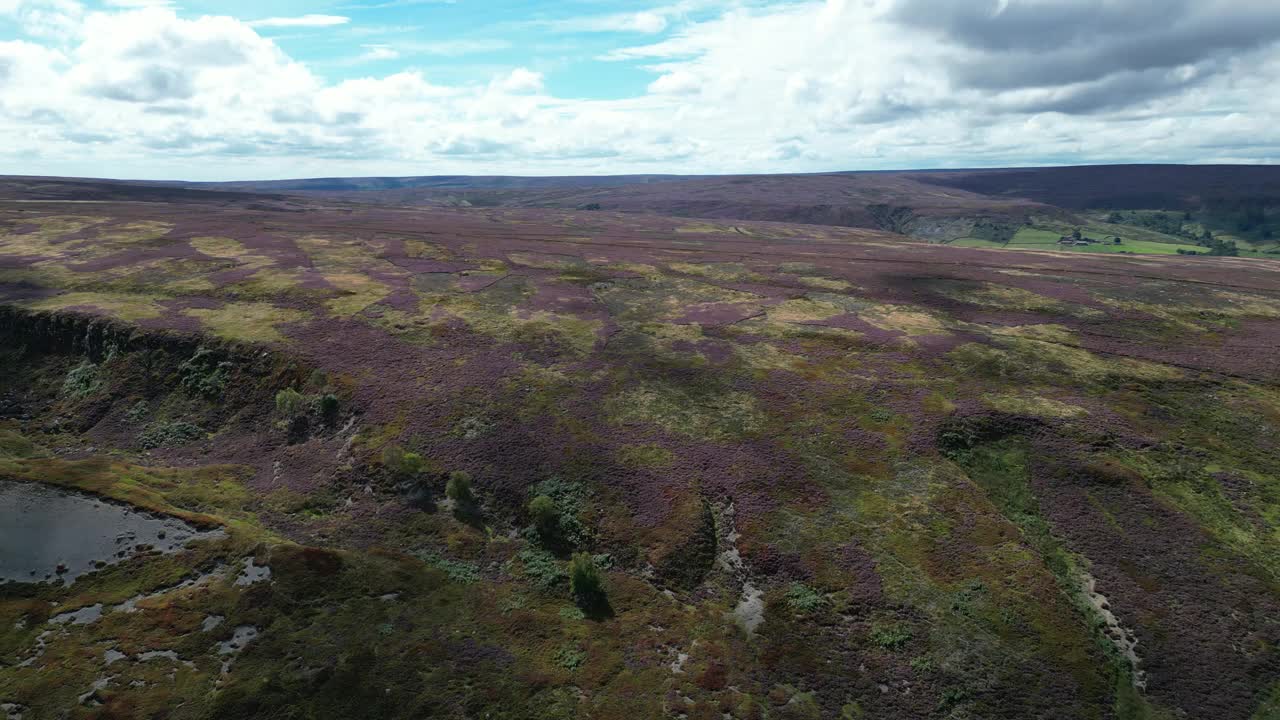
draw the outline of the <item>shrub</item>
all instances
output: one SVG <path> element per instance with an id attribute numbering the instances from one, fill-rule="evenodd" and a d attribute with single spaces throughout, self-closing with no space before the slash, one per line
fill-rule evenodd
<path id="1" fill-rule="evenodd" d="M 802 583 L 796 582 L 791 584 L 786 594 L 786 600 L 789 607 L 795 612 L 803 614 L 809 614 L 821 608 L 825 603 L 825 598 L 812 588 Z"/>
<path id="2" fill-rule="evenodd" d="M 65 395 L 75 398 L 82 398 L 94 393 L 101 388 L 102 383 L 100 377 L 99 366 L 85 359 L 81 364 L 69 371 L 64 381 L 62 390 Z"/>
<path id="3" fill-rule="evenodd" d="M 451 580 L 464 584 L 472 584 L 482 579 L 479 568 L 472 563 L 446 558 L 433 551 L 425 550 L 414 554 L 421 560 L 443 571 Z"/>
<path id="4" fill-rule="evenodd" d="M 318 408 L 322 417 L 329 418 L 333 417 L 337 413 L 339 406 L 339 400 L 335 394 L 327 393 L 320 397 L 318 403 Z"/>
<path id="5" fill-rule="evenodd" d="M 446 486 L 446 496 L 460 505 L 468 505 L 472 503 L 474 499 L 472 488 L 470 475 L 462 471 L 455 471 L 450 473 Z"/>
<path id="6" fill-rule="evenodd" d="M 893 649 L 901 646 L 908 642 L 912 637 L 910 629 L 900 624 L 886 624 L 877 622 L 872 624 L 870 635 L 872 642 L 883 649 Z"/>
<path id="7" fill-rule="evenodd" d="M 538 483 L 533 490 L 536 495 L 549 497 L 554 514 L 554 520 L 548 525 L 538 525 L 538 530 L 545 540 L 553 540 L 580 547 L 590 544 L 593 534 L 579 519 L 579 515 L 586 504 L 589 493 L 587 487 L 580 483 L 553 477 Z M 536 519 L 539 514 L 530 512 Z"/>
<path id="8" fill-rule="evenodd" d="M 194 355 L 179 366 L 182 386 L 189 392 L 211 399 L 217 399 L 225 390 L 232 365 L 229 361 L 218 361 L 212 351 L 200 347 Z"/>
<path id="9" fill-rule="evenodd" d="M 570 565 L 570 585 L 573 595 L 580 600 L 593 600 L 604 594 L 603 577 L 592 555 L 586 552 L 573 554 Z"/>
<path id="10" fill-rule="evenodd" d="M 578 649 L 571 647 L 565 647 L 556 653 L 556 662 L 566 669 L 571 670 L 575 670 L 581 666 L 586 658 L 586 654 Z"/>
<path id="11" fill-rule="evenodd" d="M 198 426 L 184 421 L 161 421 L 148 424 L 139 437 L 142 447 L 149 449 L 183 444 L 204 437 L 204 430 Z"/>
<path id="12" fill-rule="evenodd" d="M 286 418 L 291 418 L 296 417 L 306 412 L 307 401 L 306 396 L 291 388 L 287 388 L 279 391 L 275 397 L 275 403 L 277 412 Z"/>
<path id="13" fill-rule="evenodd" d="M 138 400 L 124 415 L 125 420 L 132 423 L 139 423 L 144 420 L 150 411 L 148 403 L 144 400 Z"/>
<path id="14" fill-rule="evenodd" d="M 551 538 L 557 533 L 559 526 L 559 511 L 553 499 L 547 495 L 538 495 L 528 503 L 528 511 L 539 534 L 545 538 Z"/>
<path id="15" fill-rule="evenodd" d="M 410 478 L 418 475 L 426 469 L 426 462 L 418 453 L 408 452 L 398 445 L 389 445 L 384 448 L 381 459 L 384 466 L 395 475 L 404 478 Z"/>
<path id="16" fill-rule="evenodd" d="M 517 555 L 523 569 L 523 574 L 542 590 L 549 590 L 558 586 L 564 581 L 565 575 L 560 565 L 551 554 L 543 550 L 531 547 L 521 550 Z"/>
<path id="17" fill-rule="evenodd" d="M 470 416 L 462 419 L 455 428 L 455 432 L 464 439 L 469 440 L 473 440 L 483 436 L 491 432 L 493 428 L 493 424 L 484 418 L 474 416 Z"/>

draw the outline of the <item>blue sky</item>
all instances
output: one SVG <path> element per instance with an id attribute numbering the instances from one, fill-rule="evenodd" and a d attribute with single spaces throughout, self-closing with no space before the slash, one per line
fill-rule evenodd
<path id="1" fill-rule="evenodd" d="M 719 0 L 516 2 L 512 0 L 339 0 L 323 3 L 288 0 L 0 0 L 0 158 L 4 172 L 154 178 L 223 179 L 369 174 L 596 174 L 638 172 L 778 172 L 1110 162 L 1273 162 L 1280 157 L 1280 96 L 1280 3 L 1266 0 Z"/>
<path id="2" fill-rule="evenodd" d="M 410 67 L 452 82 L 482 82 L 506 68 L 525 67 L 546 74 L 548 91 L 561 97 L 616 98 L 642 93 L 653 77 L 636 62 L 598 62 L 595 58 L 626 42 L 640 42 L 666 33 L 651 30 L 668 22 L 664 18 L 642 29 L 626 30 L 626 16 L 644 13 L 652 5 L 640 2 L 571 2 L 537 3 L 490 0 L 483 2 L 397 2 L 393 0 L 372 0 L 365 2 L 323 4 L 288 2 L 248 3 L 240 16 L 251 22 L 255 20 L 328 16 L 333 23 L 345 17 L 343 24 L 312 27 L 261 27 L 260 32 L 276 41 L 288 54 L 313 66 L 327 78 L 336 81 L 374 74 L 388 74 Z M 575 25 L 596 17 L 616 16 L 622 28 L 611 32 L 575 30 Z M 223 3 L 214 3 L 217 7 L 193 7 L 202 12 L 228 11 Z M 708 13 L 682 13 L 686 19 L 695 19 Z"/>

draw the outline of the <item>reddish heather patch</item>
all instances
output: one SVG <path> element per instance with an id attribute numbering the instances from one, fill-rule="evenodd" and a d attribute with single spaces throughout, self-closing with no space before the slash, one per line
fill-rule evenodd
<path id="1" fill-rule="evenodd" d="M 881 604 L 884 599 L 882 582 L 873 557 L 856 540 L 839 548 L 837 558 L 838 564 L 850 575 L 850 584 L 847 589 L 851 602 L 864 606 L 873 606 Z"/>
<path id="2" fill-rule="evenodd" d="M 703 339 L 693 344 L 691 349 L 701 354 L 710 362 L 717 365 L 725 364 L 737 356 L 731 343 L 716 339 Z"/>
<path id="3" fill-rule="evenodd" d="M 916 336 L 912 339 L 922 353 L 926 355 L 941 355 L 974 340 L 973 336 L 949 334 L 947 335 L 930 335 Z"/>
<path id="4" fill-rule="evenodd" d="M 45 256 L 33 255 L 0 255 L 0 269 L 18 269 L 25 268 L 33 264 L 41 261 L 51 259 Z"/>
<path id="5" fill-rule="evenodd" d="M 1280 375 L 1280 321 L 1253 319 L 1240 322 L 1242 332 L 1220 335 L 1182 337 L 1175 341 L 1136 337 L 1126 337 L 1113 334 L 1103 327 L 1081 332 L 1079 336 L 1080 346 L 1097 354 L 1127 357 L 1191 369 L 1239 376 L 1268 382 Z"/>
<path id="6" fill-rule="evenodd" d="M 208 278 L 213 284 L 220 287 L 235 284 L 243 281 L 251 277 L 257 273 L 259 269 L 246 266 L 240 266 L 208 275 Z"/>
<path id="7" fill-rule="evenodd" d="M 681 324 L 690 324 L 695 323 L 709 327 L 732 324 L 761 314 L 760 306 L 731 303 L 708 303 L 691 308 L 683 315 L 673 322 Z"/>
<path id="8" fill-rule="evenodd" d="M 533 295 L 523 303 L 521 315 L 527 317 L 530 312 L 542 311 L 560 314 L 572 314 L 584 319 L 601 319 L 604 315 L 603 306 L 598 302 L 588 288 L 579 284 L 554 282 L 546 281 L 538 284 Z"/>
<path id="9" fill-rule="evenodd" d="M 379 302 L 396 310 L 410 314 L 415 314 L 419 313 L 420 299 L 412 289 L 405 287 L 399 287 L 393 291 Z"/>
<path id="10" fill-rule="evenodd" d="M 171 312 L 155 318 L 148 318 L 135 321 L 138 326 L 146 329 L 159 330 L 171 330 L 189 333 L 197 333 L 204 329 L 203 325 L 198 318 L 177 312 Z"/>
<path id="11" fill-rule="evenodd" d="M 41 299 L 58 295 L 62 292 L 57 289 L 21 283 L 0 285 L 0 297 L 7 301 L 16 302 Z"/>
<path id="12" fill-rule="evenodd" d="M 1098 591 L 1109 598 L 1112 611 L 1139 635 L 1138 653 L 1148 674 L 1148 693 L 1198 717 L 1248 717 L 1255 705 L 1255 697 L 1280 670 L 1280 658 L 1274 653 L 1240 653 L 1236 646 L 1273 647 L 1280 641 L 1280 603 L 1241 559 L 1207 557 L 1202 550 L 1211 543 L 1189 518 L 1160 502 L 1139 482 L 1103 482 L 1069 463 L 1076 441 L 1045 438 L 1034 458 L 1033 486 L 1054 529 L 1075 550 L 1089 558 L 1092 573 L 1098 580 Z M 1205 667 L 1214 667 L 1212 674 L 1203 673 Z"/>

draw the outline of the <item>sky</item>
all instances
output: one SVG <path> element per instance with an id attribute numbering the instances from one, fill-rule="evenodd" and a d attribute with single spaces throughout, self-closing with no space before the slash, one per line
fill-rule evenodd
<path id="1" fill-rule="evenodd" d="M 201 180 L 266 179 L 327 176 L 477 174 L 759 173 L 1135 162 L 1270 163 L 1280 161 L 1280 0 L 340 0 L 0 0 L 0 174 Z"/>

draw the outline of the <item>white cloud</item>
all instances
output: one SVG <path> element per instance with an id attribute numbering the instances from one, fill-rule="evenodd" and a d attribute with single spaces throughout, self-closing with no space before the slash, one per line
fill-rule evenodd
<path id="1" fill-rule="evenodd" d="M 0 14 L 12 17 L 25 34 L 54 41 L 59 41 L 76 37 L 78 25 L 84 14 L 84 7 L 74 0 L 8 0 L 8 2 L 0 2 Z"/>
<path id="2" fill-rule="evenodd" d="M 603 15 L 589 15 L 565 19 L 538 21 L 531 24 L 560 32 L 570 33 L 577 32 L 619 32 L 653 34 L 659 33 L 667 29 L 669 23 L 668 16 L 674 12 L 674 8 L 659 8 L 654 10 Z"/>
<path id="3" fill-rule="evenodd" d="M 115 8 L 131 8 L 158 7 L 171 7 L 175 5 L 174 0 L 106 0 L 105 5 Z"/>
<path id="4" fill-rule="evenodd" d="M 677 70 L 663 75 L 648 85 L 649 92 L 657 94 L 665 94 L 680 95 L 697 93 L 701 86 L 701 82 L 695 74 L 682 70 Z"/>
<path id="5" fill-rule="evenodd" d="M 344 16 L 317 14 L 308 14 L 294 17 L 275 17 L 257 20 L 249 22 L 248 26 L 269 28 L 278 27 L 326 27 L 346 24 L 350 22 L 350 18 Z"/>
<path id="6" fill-rule="evenodd" d="M 1098 76 L 981 87 L 955 72 L 1022 51 L 980 25 L 971 30 L 964 3 L 954 3 L 961 24 L 918 27 L 900 16 L 914 0 L 831 0 L 780 4 L 738 3 L 699 22 L 675 21 L 682 11 L 651 10 L 663 18 L 663 38 L 610 51 L 608 60 L 642 65 L 652 76 L 646 90 L 619 100 L 557 98 L 544 64 L 492 69 L 482 80 L 455 82 L 442 72 L 406 70 L 333 83 L 288 55 L 255 24 L 218 16 L 185 18 L 172 8 L 150 7 L 87 12 L 68 0 L 10 0 L 0 6 L 26 38 L 0 42 L 0 164 L 14 172 L 214 178 L 439 172 L 512 173 L 797 171 L 922 166 L 1021 164 L 1060 161 L 1152 161 L 1273 160 L 1280 156 L 1280 96 L 1272 90 L 1280 71 L 1280 50 L 1251 27 L 1240 36 L 1252 44 L 1235 51 L 1173 57 L 1163 66 L 1110 69 Z M 422 55 L 449 56 L 507 48 L 506 41 L 462 38 L 441 43 L 414 43 L 409 37 L 361 45 L 351 62 L 404 60 Z M 1026 7 L 1070 4 L 1068 0 L 1008 0 L 1001 21 L 1029 23 Z M 1096 42 L 1055 30 L 1062 46 L 1088 61 Z M 1220 10 L 1231 0 L 1209 0 Z"/>
<path id="7" fill-rule="evenodd" d="M 544 80 L 542 74 L 523 68 L 516 68 L 507 76 L 495 81 L 494 86 L 501 91 L 511 93 L 539 92 L 543 87 Z"/>
<path id="8" fill-rule="evenodd" d="M 389 45 L 375 44 L 362 46 L 367 50 L 358 58 L 362 61 L 376 61 L 396 59 L 400 56 L 399 52 Z"/>

